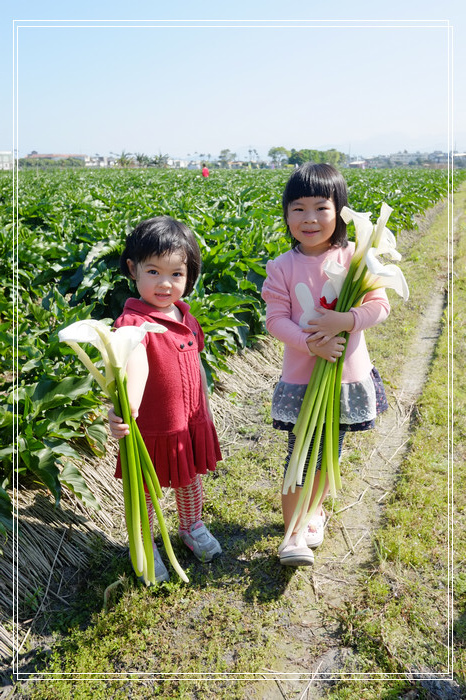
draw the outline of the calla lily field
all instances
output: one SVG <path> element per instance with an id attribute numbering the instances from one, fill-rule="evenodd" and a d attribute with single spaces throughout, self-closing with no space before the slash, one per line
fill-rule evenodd
<path id="1" fill-rule="evenodd" d="M 100 507 L 78 469 L 82 455 L 103 457 L 107 436 L 104 420 L 107 400 L 124 402 L 124 365 L 137 338 L 110 330 L 126 299 L 135 294 L 130 282 L 120 273 L 118 263 L 126 233 L 143 219 L 165 213 L 184 222 L 194 231 L 202 251 L 202 273 L 187 303 L 205 331 L 206 343 L 202 358 L 210 387 L 228 367 L 228 356 L 264 335 L 264 306 L 260 297 L 266 262 L 289 249 L 281 211 L 281 196 L 289 170 L 213 171 L 205 182 L 198 172 L 143 168 L 135 169 L 18 172 L 15 182 L 9 172 L 0 172 L 0 353 L 2 358 L 0 420 L 1 443 L 0 500 L 0 533 L 7 536 L 12 527 L 11 488 L 41 488 L 59 505 L 63 487 L 70 490 L 89 508 Z M 323 295 L 339 309 L 358 302 L 365 290 L 387 286 L 407 300 L 408 287 L 398 265 L 380 263 L 380 256 L 388 256 L 397 263 L 396 232 L 416 227 L 416 217 L 450 193 L 452 185 L 447 170 L 396 169 L 379 171 L 342 171 L 349 185 L 349 208 L 345 212 L 350 238 L 357 232 L 357 247 L 350 274 L 343 278 L 340 270 L 328 269 L 329 284 Z M 131 555 L 137 569 L 149 582 L 152 574 L 147 549 L 140 537 L 141 510 L 137 508 L 140 490 L 129 493 L 127 517 L 135 534 Z M 340 372 L 336 367 L 322 401 L 327 411 L 336 410 L 338 402 L 327 398 L 336 395 Z M 157 501 L 157 482 L 137 443 L 136 447 L 153 500 Z M 464 171 L 455 171 L 455 187 L 464 177 Z M 370 218 L 380 211 L 379 223 L 374 227 Z M 338 488 L 338 474 L 335 470 L 331 489 Z M 392 234 L 384 227 L 389 214 Z M 157 332 L 157 328 L 145 328 L 142 332 Z M 320 422 L 308 406 L 307 413 Z"/>

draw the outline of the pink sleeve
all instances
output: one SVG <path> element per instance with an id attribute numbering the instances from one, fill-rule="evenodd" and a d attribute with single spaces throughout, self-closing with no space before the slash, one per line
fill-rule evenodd
<path id="1" fill-rule="evenodd" d="M 263 284 L 262 293 L 262 297 L 266 302 L 266 327 L 270 334 L 291 347 L 304 353 L 310 355 L 308 347 L 306 343 L 306 336 L 301 327 L 291 320 L 291 300 L 290 295 L 283 272 L 273 261 L 269 261 L 266 267 L 267 277 Z"/>
<path id="2" fill-rule="evenodd" d="M 385 289 L 381 288 L 367 293 L 362 303 L 359 307 L 350 309 L 355 319 L 355 323 L 351 333 L 359 332 L 383 322 L 388 316 L 390 312 L 390 305 L 386 294 Z"/>

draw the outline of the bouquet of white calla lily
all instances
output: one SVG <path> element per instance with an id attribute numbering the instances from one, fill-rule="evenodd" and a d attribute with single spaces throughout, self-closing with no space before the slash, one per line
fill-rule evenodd
<path id="1" fill-rule="evenodd" d="M 69 344 L 112 402 L 116 412 L 130 428 L 130 434 L 120 441 L 120 459 L 121 463 L 126 522 L 128 533 L 131 560 L 137 575 L 142 577 L 146 585 L 155 585 L 154 557 L 150 527 L 143 485 L 147 487 L 156 513 L 166 551 L 172 565 L 182 580 L 188 583 L 188 578 L 178 563 L 172 548 L 158 499 L 162 497 L 162 493 L 155 470 L 136 422 L 131 414 L 126 385 L 126 366 L 131 353 L 143 339 L 147 332 L 163 333 L 167 329 L 160 324 L 146 322 L 138 326 L 127 326 L 112 330 L 103 322 L 90 319 L 77 322 L 59 331 L 59 340 Z M 77 343 L 90 343 L 100 351 L 105 367 L 105 377 L 95 366 L 87 354 Z"/>

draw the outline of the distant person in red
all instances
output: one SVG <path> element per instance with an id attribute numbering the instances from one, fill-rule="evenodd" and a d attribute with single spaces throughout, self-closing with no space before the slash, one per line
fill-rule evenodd
<path id="1" fill-rule="evenodd" d="M 203 164 L 202 171 L 202 176 L 205 178 L 209 177 L 209 171 L 206 165 L 207 164 Z"/>

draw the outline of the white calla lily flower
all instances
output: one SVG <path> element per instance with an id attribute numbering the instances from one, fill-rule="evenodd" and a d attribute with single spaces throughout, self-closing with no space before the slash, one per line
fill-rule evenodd
<path id="1" fill-rule="evenodd" d="M 372 239 L 372 248 L 376 249 L 378 255 L 382 255 L 387 254 L 393 260 L 401 260 L 401 256 L 397 250 L 396 252 L 396 239 L 392 232 L 385 226 L 393 209 L 385 203 L 382 203 L 381 212 L 374 230 L 374 233 Z"/>
<path id="2" fill-rule="evenodd" d="M 367 248 L 374 229 L 373 225 L 370 219 L 371 212 L 357 212 L 344 205 L 341 211 L 340 215 L 347 225 L 351 220 L 354 223 L 356 231 L 356 247 L 354 255 L 354 260 L 359 260 L 364 254 Z"/>
<path id="3" fill-rule="evenodd" d="M 108 327 L 104 325 L 103 329 L 99 326 L 96 330 L 105 344 L 106 349 L 112 365 L 124 372 L 130 355 L 143 339 L 147 332 L 163 333 L 167 329 L 160 324 L 148 322 L 145 322 L 139 326 L 127 326 L 121 327 L 113 331 L 109 331 Z M 104 333 L 101 334 L 104 329 Z"/>
<path id="4" fill-rule="evenodd" d="M 373 249 L 376 255 L 388 255 L 392 260 L 401 261 L 401 256 L 396 249 L 396 239 L 392 232 L 385 226 L 393 210 L 390 206 L 383 202 L 381 206 L 381 210 L 375 227 L 370 221 L 370 212 L 361 213 L 353 211 L 347 207 L 343 207 L 341 214 L 343 219 L 346 223 L 353 221 L 356 231 L 356 248 L 353 258 L 352 265 L 358 265 L 354 275 L 355 280 L 359 279 L 366 264 L 366 257 L 369 250 Z"/>
<path id="5" fill-rule="evenodd" d="M 371 248 L 367 253 L 365 258 L 368 270 L 370 274 L 376 277 L 371 285 L 371 289 L 376 289 L 382 287 L 393 288 L 406 302 L 409 297 L 409 291 L 407 283 L 403 274 L 400 268 L 394 264 L 384 265 L 377 259 L 378 249 Z"/>
<path id="6" fill-rule="evenodd" d="M 331 303 L 334 299 L 339 297 L 347 273 L 347 269 L 342 265 L 336 261 L 330 260 L 324 266 L 324 271 L 329 279 L 323 284 L 321 296 L 325 297 L 327 302 Z"/>
<path id="7" fill-rule="evenodd" d="M 58 335 L 61 342 L 67 342 L 71 341 L 78 342 L 87 342 L 93 344 L 100 352 L 103 347 L 103 343 L 99 335 L 96 330 L 96 326 L 102 326 L 102 330 L 110 334 L 110 329 L 102 322 L 91 319 L 76 322 L 59 331 Z"/>
<path id="8" fill-rule="evenodd" d="M 113 367 L 124 372 L 131 353 L 143 339 L 147 332 L 165 332 L 166 328 L 160 324 L 145 322 L 139 326 L 128 326 L 119 328 L 113 331 L 105 323 L 92 319 L 76 322 L 58 332 L 60 342 L 75 343 L 89 343 L 98 349 L 101 354 L 106 370 L 107 385 L 113 378 Z"/>
<path id="9" fill-rule="evenodd" d="M 402 257 L 400 253 L 396 249 L 396 240 L 393 234 L 388 230 L 390 229 L 385 229 L 383 237 L 380 242 L 379 246 L 371 248 L 376 251 L 375 255 L 387 255 L 393 260 L 399 261 Z"/>
<path id="10" fill-rule="evenodd" d="M 393 210 L 390 206 L 383 202 L 381 206 L 381 210 L 375 226 L 373 239 L 372 246 L 378 248 L 381 241 L 384 235 L 386 227 L 386 224 Z M 390 231 L 390 235 L 392 235 Z"/>

